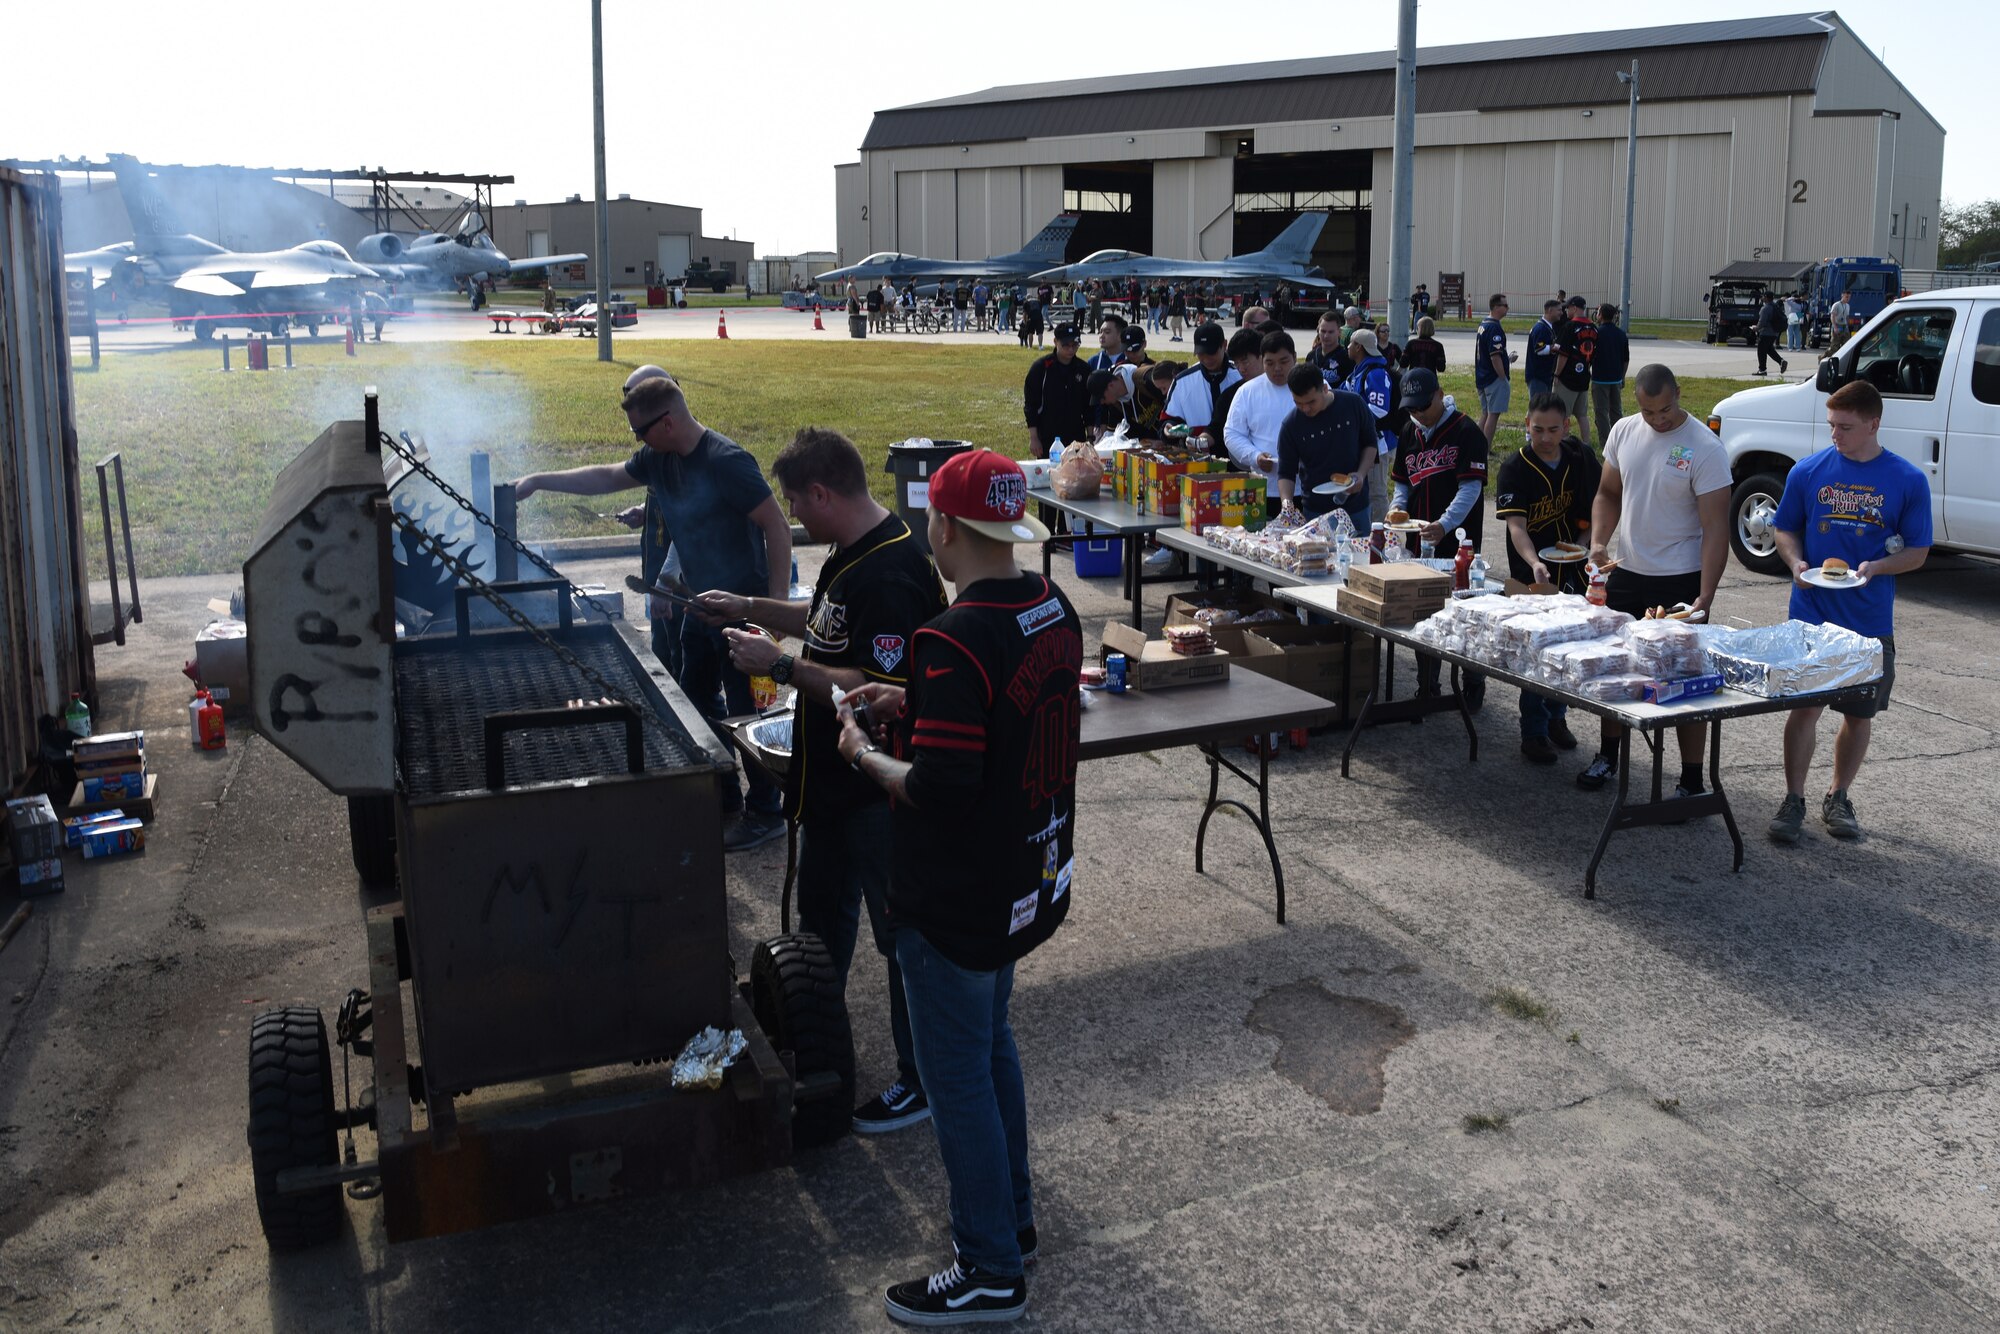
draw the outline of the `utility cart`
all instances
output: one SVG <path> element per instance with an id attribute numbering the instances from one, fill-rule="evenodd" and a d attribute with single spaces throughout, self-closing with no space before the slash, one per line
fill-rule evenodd
<path id="1" fill-rule="evenodd" d="M 318 1007 L 284 1007 L 256 1017 L 250 1041 L 248 1133 L 261 1225 L 274 1249 L 312 1245 L 338 1233 L 347 1195 L 382 1200 L 388 1239 L 404 1241 L 757 1171 L 847 1131 L 853 1100 L 853 1049 L 838 976 L 816 937 L 789 934 L 757 945 L 744 976 L 729 955 L 719 785 L 735 775 L 727 750 L 624 620 L 591 616 L 560 577 L 489 585 L 390 502 L 388 478 L 416 467 L 484 523 L 491 521 L 429 471 L 422 456 L 381 432 L 372 393 L 363 420 L 334 423 L 280 474 L 244 573 L 250 683 L 256 730 L 348 803 L 356 869 L 366 881 L 396 885 L 396 900 L 367 911 L 368 979 L 342 1002 L 331 1034 Z M 450 631 L 398 638 L 393 550 L 430 553 L 460 578 Z M 740 1031 L 745 1045 L 715 1090 L 676 1089 L 671 1067 L 686 1043 L 707 1028 Z M 468 602 L 499 610 L 500 628 L 477 629 Z M 537 559 L 498 527 L 493 539 Z"/>

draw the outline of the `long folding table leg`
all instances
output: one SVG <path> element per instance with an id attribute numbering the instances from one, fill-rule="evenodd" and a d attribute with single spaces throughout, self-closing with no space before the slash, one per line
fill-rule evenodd
<path id="1" fill-rule="evenodd" d="M 1219 798 L 1219 775 L 1223 764 L 1216 743 L 1205 743 L 1201 747 L 1210 767 L 1210 790 L 1198 828 L 1195 855 L 1195 868 L 1198 874 L 1204 874 L 1205 835 L 1210 820 L 1217 810 L 1226 807 L 1236 808 L 1255 826 L 1263 841 L 1273 870 L 1276 889 L 1276 920 L 1280 925 L 1285 923 L 1285 900 L 1282 867 L 1270 826 L 1268 802 L 1268 772 L 1269 750 L 1260 737 L 1258 778 L 1255 783 L 1259 799 L 1258 810 L 1253 811 L 1241 800 Z M 1231 772 L 1249 782 L 1248 776 L 1231 764 Z"/>
<path id="2" fill-rule="evenodd" d="M 1744 843 L 1733 817 L 1733 812 L 1720 780 L 1720 742 L 1722 719 L 1716 718 L 1711 720 L 1709 770 L 1711 790 L 1720 803 L 1720 811 L 1733 844 L 1733 871 L 1740 873 L 1744 862 Z"/>
<path id="3" fill-rule="evenodd" d="M 1143 536 L 1137 533 L 1126 536 L 1125 564 L 1127 568 L 1131 598 L 1132 625 L 1136 629 L 1143 630 Z"/>
<path id="4" fill-rule="evenodd" d="M 1626 729 L 1621 735 L 1619 741 L 1617 796 L 1602 828 L 1586 870 L 1585 899 L 1594 900 L 1596 896 L 1596 874 L 1611 837 L 1617 828 L 1628 803 L 1630 768 L 1630 730 Z"/>
<path id="5" fill-rule="evenodd" d="M 1451 681 L 1455 700 L 1469 739 L 1469 762 L 1476 762 L 1478 757 L 1478 736 L 1464 686 L 1462 669 L 1458 663 L 1452 663 Z"/>

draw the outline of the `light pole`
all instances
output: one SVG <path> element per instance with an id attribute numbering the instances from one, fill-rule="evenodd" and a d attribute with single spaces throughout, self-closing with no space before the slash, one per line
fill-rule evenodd
<path id="1" fill-rule="evenodd" d="M 596 276 L 596 326 L 599 361 L 613 361 L 611 316 L 609 310 L 609 236 L 605 144 L 602 1 L 592 0 L 593 96 L 595 170 Z"/>
<path id="2" fill-rule="evenodd" d="M 1390 340 L 1400 346 L 1408 342 L 1408 301 L 1410 293 L 1414 231 L 1413 204 L 1413 172 L 1416 62 L 1415 45 L 1417 0 L 1403 0 L 1399 7 L 1398 42 L 1393 108 L 1394 112 L 1391 223 L 1387 314 Z"/>
<path id="3" fill-rule="evenodd" d="M 1629 333 L 1632 326 L 1632 267 L 1634 240 L 1637 124 L 1640 94 L 1639 63 L 1635 57 L 1630 72 L 1617 71 L 1617 80 L 1629 86 L 1628 142 L 1622 277 L 1620 292 L 1620 309 L 1623 328 Z"/>

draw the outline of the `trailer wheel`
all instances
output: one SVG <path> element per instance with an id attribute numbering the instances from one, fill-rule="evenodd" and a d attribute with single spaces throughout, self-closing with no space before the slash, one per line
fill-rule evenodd
<path id="1" fill-rule="evenodd" d="M 364 884 L 372 887 L 394 885 L 396 842 L 393 798 L 387 795 L 369 795 L 348 798 L 348 812 L 351 850 L 354 867 Z"/>
<path id="2" fill-rule="evenodd" d="M 794 1147 L 810 1147 L 833 1142 L 851 1131 L 855 1081 L 852 1037 L 840 978 L 824 943 L 815 935 L 793 932 L 757 944 L 751 957 L 750 984 L 753 1013 L 775 1049 L 793 1052 L 795 1072 L 800 1079 L 828 1072 L 838 1077 L 839 1093 L 796 1104 L 793 1120 Z"/>
<path id="3" fill-rule="evenodd" d="M 343 1211 L 340 1188 L 337 1183 L 298 1194 L 278 1194 L 275 1178 L 284 1169 L 303 1166 L 332 1166 L 339 1162 L 328 1039 L 320 1011 L 315 1007 L 288 1007 L 264 1012 L 253 1021 L 250 1046 L 248 1136 L 259 1216 L 266 1241 L 273 1250 L 299 1249 L 332 1240 L 338 1233 Z"/>

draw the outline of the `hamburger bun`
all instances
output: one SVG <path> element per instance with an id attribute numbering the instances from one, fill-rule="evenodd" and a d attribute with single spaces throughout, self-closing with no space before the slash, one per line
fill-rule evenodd
<path id="1" fill-rule="evenodd" d="M 1820 570 L 1823 578 L 1831 580 L 1839 580 L 1849 578 L 1851 571 L 1849 564 L 1840 558 L 1829 558 L 1823 562 Z"/>
<path id="2" fill-rule="evenodd" d="M 1385 516 L 1385 522 L 1393 524 L 1409 522 L 1410 516 L 1406 510 L 1398 509 L 1390 509 Z"/>
<path id="3" fill-rule="evenodd" d="M 1351 485 L 1353 479 L 1351 474 L 1336 472 L 1331 475 L 1330 480 L 1335 487 L 1344 489 Z"/>

